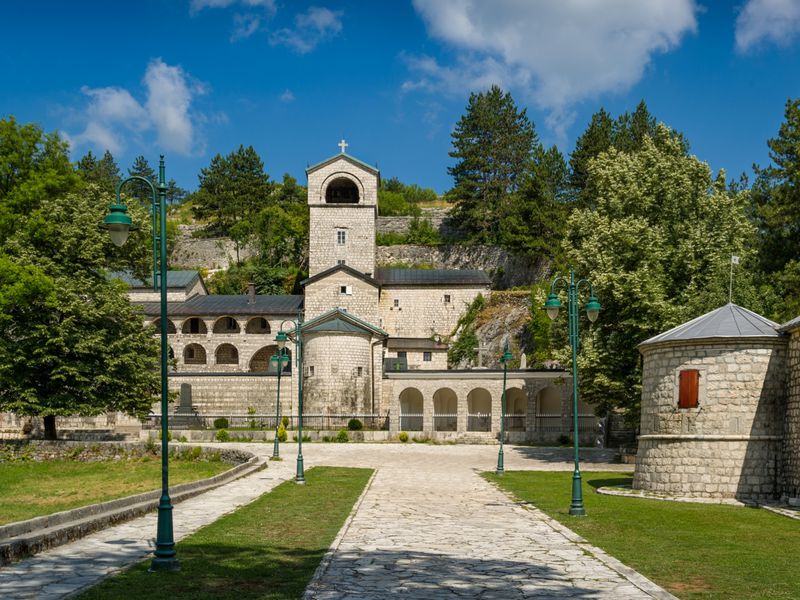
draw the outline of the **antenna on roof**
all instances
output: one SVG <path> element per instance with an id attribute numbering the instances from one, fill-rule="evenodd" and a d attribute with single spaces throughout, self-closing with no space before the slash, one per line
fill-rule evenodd
<path id="1" fill-rule="evenodd" d="M 736 255 L 731 255 L 730 273 L 729 290 L 729 303 L 732 303 L 732 294 L 733 272 L 733 266 L 738 265 L 740 261 L 740 257 Z"/>

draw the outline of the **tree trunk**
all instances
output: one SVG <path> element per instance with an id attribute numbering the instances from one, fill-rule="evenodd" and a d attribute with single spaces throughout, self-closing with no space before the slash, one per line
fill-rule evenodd
<path id="1" fill-rule="evenodd" d="M 57 440 L 56 419 L 55 415 L 48 415 L 44 417 L 44 436 L 46 440 Z"/>

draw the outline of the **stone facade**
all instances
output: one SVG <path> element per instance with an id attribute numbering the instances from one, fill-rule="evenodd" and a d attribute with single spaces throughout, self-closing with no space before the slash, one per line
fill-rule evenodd
<path id="1" fill-rule="evenodd" d="M 420 287 L 404 286 L 382 287 L 379 304 L 380 326 L 392 336 L 429 338 L 434 337 L 446 337 L 452 334 L 459 319 L 478 294 L 487 294 L 486 286 L 432 286 Z"/>
<path id="2" fill-rule="evenodd" d="M 378 303 L 379 291 L 376 283 L 371 283 L 344 271 L 338 271 L 323 279 L 305 285 L 305 309 L 306 320 L 310 320 L 336 307 L 344 309 L 373 324 L 378 324 L 379 320 Z"/>
<path id="3" fill-rule="evenodd" d="M 784 443 L 783 452 L 783 469 L 784 485 L 783 490 L 785 498 L 791 499 L 793 503 L 800 505 L 800 327 L 794 327 L 788 330 L 790 336 L 788 344 L 788 366 L 787 403 L 785 415 Z"/>
<path id="4" fill-rule="evenodd" d="M 677 496 L 727 498 L 751 501 L 774 499 L 778 492 L 779 468 L 785 402 L 786 340 L 778 336 L 771 338 L 712 339 L 656 344 L 641 348 L 643 360 L 641 427 L 634 479 L 634 488 Z M 679 376 L 684 369 L 699 371 L 698 399 L 696 408 L 679 408 Z"/>

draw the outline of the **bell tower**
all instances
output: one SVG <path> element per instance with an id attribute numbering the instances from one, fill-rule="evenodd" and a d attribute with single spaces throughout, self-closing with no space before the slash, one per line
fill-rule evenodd
<path id="1" fill-rule="evenodd" d="M 375 226 L 377 211 L 377 193 L 380 181 L 379 170 L 345 153 L 347 145 L 343 139 L 339 145 L 342 152 L 307 169 L 308 185 L 308 201 L 310 214 L 309 265 L 309 278 L 342 263 L 364 274 L 373 275 L 375 270 Z"/>

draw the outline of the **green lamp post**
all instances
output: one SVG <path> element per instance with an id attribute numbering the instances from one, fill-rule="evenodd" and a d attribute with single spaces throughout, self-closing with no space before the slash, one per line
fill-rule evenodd
<path id="1" fill-rule="evenodd" d="M 579 457 L 578 385 L 577 368 L 577 353 L 579 342 L 579 292 L 582 285 L 588 287 L 589 298 L 584 307 L 588 318 L 590 322 L 595 322 L 601 310 L 601 306 L 594 294 L 592 285 L 588 280 L 582 279 L 576 282 L 574 273 L 571 269 L 569 281 L 564 277 L 558 276 L 552 282 L 550 292 L 544 306 L 548 316 L 553 320 L 557 317 L 561 304 L 559 297 L 555 292 L 556 286 L 560 283 L 564 284 L 568 293 L 568 327 L 572 356 L 573 418 L 574 468 L 572 483 L 572 498 L 569 513 L 574 516 L 582 516 L 586 515 L 583 501 Z"/>
<path id="2" fill-rule="evenodd" d="M 276 460 L 280 458 L 279 449 L 279 443 L 278 434 L 280 422 L 280 392 L 281 376 L 283 368 L 283 364 L 288 361 L 289 357 L 284 352 L 286 341 L 289 339 L 285 331 L 279 331 L 275 338 L 278 348 L 277 353 L 271 356 L 271 362 L 277 364 L 277 387 L 276 410 L 276 418 L 275 433 L 272 458 Z"/>
<path id="3" fill-rule="evenodd" d="M 121 188 L 130 181 L 141 181 L 151 189 L 151 204 L 153 224 L 153 289 L 160 292 L 161 385 L 161 447 L 162 469 L 162 490 L 158 506 L 156 548 L 150 571 L 178 571 L 180 566 L 176 556 L 173 528 L 172 513 L 173 509 L 169 495 L 168 453 L 168 355 L 167 290 L 166 182 L 164 158 L 162 154 L 159 164 L 159 178 L 157 187 L 149 179 L 139 176 L 132 176 L 120 182 L 116 189 L 116 204 L 111 205 L 109 214 L 105 218 L 102 227 L 108 230 L 112 241 L 117 246 L 122 246 L 126 241 L 130 232 L 138 229 L 127 212 L 127 206 L 121 202 Z"/>
<path id="4" fill-rule="evenodd" d="M 296 473 L 295 482 L 301 485 L 305 483 L 304 472 L 304 461 L 302 452 L 303 434 L 303 384 L 302 339 L 301 335 L 302 323 L 302 318 L 300 313 L 296 321 L 288 320 L 281 323 L 280 331 L 283 333 L 285 324 L 290 324 L 292 328 L 285 333 L 294 334 L 296 363 L 297 366 L 296 373 L 298 384 L 298 452 L 296 462 Z"/>
<path id="5" fill-rule="evenodd" d="M 507 374 L 507 368 L 508 362 L 514 357 L 510 351 L 507 339 L 504 346 L 504 352 L 500 360 L 503 364 L 503 389 L 501 397 L 500 442 L 496 472 L 497 475 L 504 475 L 504 444 L 505 430 L 504 426 L 506 409 L 506 396 Z"/>

